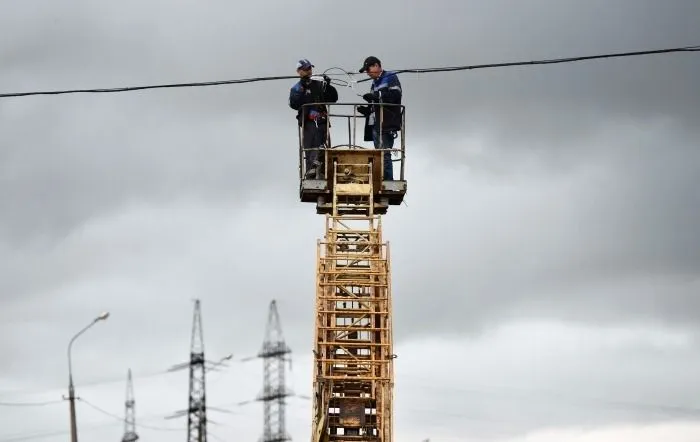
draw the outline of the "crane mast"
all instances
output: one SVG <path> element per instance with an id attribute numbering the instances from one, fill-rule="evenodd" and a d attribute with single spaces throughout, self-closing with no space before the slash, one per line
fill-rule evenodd
<path id="1" fill-rule="evenodd" d="M 325 151 L 325 178 L 318 180 L 302 180 L 301 197 L 309 202 L 316 196 L 317 213 L 325 215 L 325 236 L 317 244 L 317 267 L 315 313 L 312 442 L 341 442 L 358 441 L 393 442 L 393 359 L 391 282 L 389 244 L 383 240 L 381 216 L 390 205 L 400 204 L 405 193 L 403 177 L 403 136 L 398 150 L 401 154 L 400 180 L 387 182 L 382 180 L 383 156 L 382 150 L 361 148 L 354 143 L 352 124 L 348 121 L 348 145 L 330 146 Z M 334 115 L 354 120 L 359 118 L 354 115 Z"/>

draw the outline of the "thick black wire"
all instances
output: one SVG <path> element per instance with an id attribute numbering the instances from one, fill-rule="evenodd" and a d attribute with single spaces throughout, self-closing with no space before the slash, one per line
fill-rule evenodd
<path id="1" fill-rule="evenodd" d="M 398 73 L 426 73 L 445 72 L 519 66 L 562 63 L 598 59 L 626 57 L 657 54 L 700 51 L 700 46 L 691 46 L 654 50 L 603 54 L 543 60 L 510 62 L 446 67 L 403 69 L 393 70 Z M 39 95 L 52 95 L 82 93 L 102 93 L 125 92 L 152 89 L 212 86 L 249 83 L 267 81 L 296 79 L 299 77 L 290 75 L 288 76 L 275 76 L 204 82 L 166 84 L 109 88 L 60 90 L 6 93 L 0 94 L 0 98 L 6 98 Z M 358 83 L 371 80 L 367 78 L 358 81 Z"/>
<path id="2" fill-rule="evenodd" d="M 421 68 L 393 70 L 393 72 L 400 73 L 421 73 L 442 72 L 470 70 L 500 67 L 525 66 L 532 65 L 566 63 L 580 61 L 585 61 L 594 59 L 617 58 L 634 56 L 681 52 L 691 52 L 700 51 L 700 45 L 665 49 L 605 54 L 541 60 L 484 64 L 465 66 L 430 68 Z M 357 81 L 360 82 L 371 80 L 368 78 Z"/>

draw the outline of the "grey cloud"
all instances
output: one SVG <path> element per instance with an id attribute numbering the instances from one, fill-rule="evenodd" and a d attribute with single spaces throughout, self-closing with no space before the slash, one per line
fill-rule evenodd
<path id="1" fill-rule="evenodd" d="M 286 98 L 292 80 L 194 89 L 172 89 L 116 94 L 0 99 L 0 291 L 5 342 L 0 370 L 5 378 L 53 388 L 65 381 L 65 343 L 81 324 L 105 308 L 113 312 L 111 320 L 81 339 L 76 356 L 82 382 L 124 375 L 126 365 L 141 371 L 158 370 L 187 359 L 192 298 L 202 297 L 208 355 L 254 355 L 262 343 L 267 304 L 272 297 L 279 298 L 285 333 L 296 354 L 308 357 L 313 340 L 314 240 L 322 234 L 323 222 L 311 205 L 298 204 L 296 125 Z M 643 58 L 471 72 L 402 76 L 408 110 L 408 206 L 394 207 L 384 220 L 385 236 L 392 243 L 396 340 L 406 346 L 401 362 L 422 337 L 452 334 L 464 339 L 487 339 L 494 327 L 525 317 L 557 318 L 587 324 L 640 323 L 693 329 L 699 243 L 693 224 L 700 214 L 696 194 L 698 93 L 693 80 L 700 60 L 694 55 L 663 55 Z M 523 6 L 493 2 L 481 7 L 458 2 L 419 4 L 410 9 L 398 1 L 376 4 L 370 9 L 331 5 L 327 2 L 285 3 L 243 11 L 221 1 L 164 8 L 165 2 L 105 4 L 74 2 L 75 10 L 49 2 L 18 3 L 0 18 L 2 73 L 2 91 L 132 85 L 291 74 L 297 57 L 310 57 L 321 70 L 334 65 L 354 70 L 369 52 L 381 57 L 389 69 L 532 59 L 700 43 L 694 20 L 698 3 L 572 4 L 540 2 Z M 637 388 L 640 402 L 662 393 L 649 388 L 651 377 L 666 388 L 667 402 L 693 403 L 681 393 L 694 383 L 676 370 L 694 365 L 690 348 L 671 352 L 678 366 L 654 353 L 586 353 L 566 368 L 556 357 L 551 364 L 514 365 L 509 346 L 496 346 L 466 361 L 467 376 L 490 373 L 527 384 L 543 378 L 556 379 L 557 387 L 585 380 L 583 389 L 608 388 L 622 398 Z M 486 419 L 505 412 L 520 430 L 545 425 L 553 406 L 529 407 L 534 416 L 528 425 L 509 403 L 457 403 L 445 406 L 461 406 Z M 562 412 L 556 422 L 602 422 L 613 418 L 589 410 Z M 158 384 L 148 402 L 157 411 L 167 407 L 157 400 L 167 388 L 185 389 L 184 381 L 173 388 Z M 118 411 L 123 388 L 99 396 Z M 421 395 L 423 382 L 406 378 L 401 389 Z M 308 373 L 299 375 L 300 390 L 310 388 Z M 236 388 L 233 384 L 214 389 L 223 396 Z M 640 369 L 627 379 L 623 363 Z M 417 370 L 432 374 L 436 367 L 414 364 Z M 521 339 L 513 348 L 537 351 Z M 350 90 L 340 89 L 343 99 L 356 99 Z M 460 416 L 443 424 L 459 429 Z M 404 414 L 402 426 L 418 420 Z M 651 369 L 651 360 L 667 361 Z"/>
<path id="2" fill-rule="evenodd" d="M 613 126 L 600 137 L 601 143 L 588 160 L 571 166 L 565 173 L 546 176 L 540 161 L 508 164 L 513 172 L 494 178 L 475 165 L 428 175 L 428 165 L 413 173 L 412 193 L 407 196 L 408 206 L 394 210 L 385 235 L 403 238 L 394 245 L 395 305 L 399 312 L 396 323 L 403 333 L 420 334 L 412 327 L 428 312 L 441 320 L 430 324 L 432 332 L 476 331 L 513 318 L 545 315 L 593 322 L 662 321 L 694 328 L 697 321 L 695 303 L 700 262 L 699 240 L 693 221 L 700 218 L 695 188 L 700 157 L 690 150 L 693 143 L 691 137 L 671 146 L 665 141 L 676 133 L 676 125 L 656 129 Z M 485 154 L 487 164 L 510 161 L 498 154 Z M 437 196 L 446 192 L 456 197 L 450 205 Z M 419 264 L 423 278 L 413 276 Z M 412 297 L 408 293 L 423 293 L 427 295 Z"/>
<path id="3" fill-rule="evenodd" d="M 9 234 L 20 238 L 28 233 L 17 229 L 42 229 L 42 222 L 59 228 L 59 236 L 93 214 L 122 203 L 130 195 L 159 200 L 201 186 L 198 195 L 221 188 L 229 198 L 246 198 L 244 193 L 231 193 L 253 180 L 253 170 L 268 170 L 274 177 L 297 161 L 271 162 L 268 151 L 294 153 L 296 142 L 294 121 L 285 101 L 291 81 L 189 90 L 172 90 L 129 93 L 118 96 L 40 97 L 4 101 L 3 140 L 16 160 L 5 165 L 13 178 L 2 199 L 22 220 L 31 215 L 34 222 L 9 221 Z M 116 15 L 108 8 L 99 12 L 83 3 L 78 14 L 66 15 L 46 7 L 47 18 L 28 13 L 51 57 L 43 55 L 28 62 L 12 53 L 29 54 L 34 36 L 10 21 L 7 32 L 17 36 L 18 45 L 4 48 L 11 63 L 3 87 L 21 89 L 119 85 L 218 79 L 286 73 L 293 74 L 292 62 L 300 56 L 310 56 L 320 66 L 341 66 L 353 70 L 366 53 L 379 50 L 368 39 L 345 48 L 348 35 L 359 36 L 364 11 L 349 9 L 324 33 L 331 46 L 300 46 L 306 35 L 294 24 L 308 13 L 319 22 L 329 12 L 325 3 L 302 10 L 289 3 L 275 6 L 286 22 L 249 29 L 211 20 L 211 15 L 226 5 L 216 2 L 207 13 L 186 7 L 155 23 L 148 7 L 123 4 Z M 698 57 L 668 55 L 646 60 L 597 62 L 558 67 L 545 67 L 404 77 L 410 134 L 442 133 L 445 127 L 460 127 L 479 132 L 487 131 L 500 144 L 516 147 L 527 141 L 538 144 L 560 143 L 564 149 L 571 135 L 586 136 L 592 125 L 609 118 L 612 111 L 641 116 L 653 104 L 653 110 L 695 121 L 698 99 L 692 80 Z M 682 25 L 693 16 L 693 7 L 606 8 L 604 17 L 570 6 L 547 4 L 544 15 L 531 6 L 521 10 L 509 5 L 509 14 L 492 15 L 500 9 L 459 8 L 452 15 L 463 14 L 467 25 L 461 31 L 442 24 L 438 30 L 426 17 L 439 6 L 424 11 L 420 6 L 402 16 L 395 13 L 397 4 L 378 5 L 380 15 L 406 29 L 421 29 L 433 36 L 430 54 L 418 58 L 414 49 L 421 46 L 417 31 L 397 38 L 404 43 L 383 56 L 389 68 L 449 64 L 466 57 L 467 61 L 560 55 L 609 49 L 605 41 L 614 32 L 619 34 L 621 18 L 636 24 L 620 38 L 641 47 L 689 40 L 695 27 Z M 177 28 L 172 20 L 187 18 L 188 27 L 206 23 L 207 32 L 189 33 Z M 40 121 L 12 115 L 29 105 L 46 113 Z M 664 37 L 652 38 L 645 34 L 650 17 L 666 30 Z M 520 29 L 524 19 L 534 27 L 515 39 L 497 29 Z M 447 140 L 430 149 L 442 153 L 452 144 Z M 594 41 L 579 39 L 578 29 L 596 36 Z M 261 12 L 250 13 L 267 25 L 271 18 Z M 565 30 L 568 37 L 553 41 L 551 33 Z M 20 172 L 38 174 L 50 167 L 43 180 Z M 252 39 L 262 45 L 255 51 L 248 49 Z M 345 99 L 354 99 L 351 91 L 340 90 Z M 52 185 L 63 176 L 71 176 L 59 186 Z M 52 215 L 37 216 L 39 210 Z"/>
<path id="4" fill-rule="evenodd" d="M 412 344 L 410 352 L 398 350 L 396 387 L 399 419 L 405 423 L 423 419 L 421 434 L 438 433 L 446 426 L 476 440 L 491 440 L 541 429 L 571 426 L 596 427 L 614 422 L 647 423 L 693 417 L 699 403 L 686 388 L 697 383 L 685 375 L 684 367 L 697 365 L 698 361 L 682 332 L 646 327 L 638 328 L 565 325 L 557 322 L 518 321 L 502 327 L 493 327 L 488 333 L 471 340 L 438 341 L 429 339 Z M 420 368 L 426 357 L 441 361 L 426 374 Z M 455 366 L 461 367 L 458 374 L 453 372 Z"/>
<path id="5" fill-rule="evenodd" d="M 424 75 L 406 74 L 402 76 L 408 108 L 407 119 L 413 143 L 417 133 L 433 137 L 432 151 L 447 153 L 459 149 L 446 128 L 457 127 L 469 133 L 486 134 L 503 150 L 510 151 L 537 146 L 549 152 L 562 151 L 577 156 L 579 143 L 588 143 L 599 125 L 614 121 L 648 121 L 671 118 L 683 123 L 683 130 L 696 135 L 695 121 L 700 117 L 700 94 L 694 84 L 695 73 L 700 71 L 700 58 L 694 53 L 577 62 L 568 64 L 519 67 Z M 539 8 L 532 5 L 489 4 L 488 10 L 463 6 L 470 11 L 443 21 L 417 20 L 401 54 L 387 53 L 388 67 L 447 66 L 555 58 L 695 44 L 700 38 L 693 19 L 700 15 L 697 4 L 687 2 L 673 6 L 641 2 L 626 5 L 603 3 L 577 5 L 558 2 L 538 2 Z M 431 34 L 428 53 L 417 56 L 415 50 L 426 36 Z M 432 5 L 425 4 L 424 9 L 414 11 L 415 16 L 429 16 Z M 491 16 L 498 5 L 509 12 Z M 463 24 L 464 30 L 458 32 L 457 23 Z"/>
<path id="6" fill-rule="evenodd" d="M 127 361 L 140 354 L 151 354 L 147 360 L 137 362 L 144 370 L 159 370 L 187 359 L 193 298 L 202 298 L 208 352 L 211 358 L 221 357 L 232 352 L 238 357 L 256 355 L 262 344 L 269 300 L 277 297 L 282 317 L 282 325 L 289 343 L 302 354 L 307 354 L 312 344 L 310 335 L 313 326 L 311 297 L 314 292 L 315 229 L 306 228 L 316 215 L 302 214 L 286 219 L 283 226 L 274 215 L 275 208 L 261 207 L 256 211 L 233 204 L 223 204 L 217 209 L 196 203 L 183 206 L 177 205 L 160 209 L 138 205 L 120 215 L 94 219 L 82 229 L 54 246 L 53 252 L 23 262 L 8 270 L 4 277 L 3 317 L 19 345 L 6 349 L 7 357 L 35 367 L 31 372 L 23 372 L 22 366 L 0 368 L 13 376 L 41 377 L 56 382 L 62 379 L 65 346 L 72 335 L 102 310 L 111 310 L 112 318 L 90 334 L 98 360 L 109 357 Z M 259 230 L 295 232 L 299 234 L 272 242 L 261 240 Z M 37 352 L 35 348 L 19 344 L 26 339 L 39 342 L 54 338 L 57 343 L 49 350 Z M 113 368 L 100 369 L 100 376 L 111 375 Z M 271 269 L 268 262 L 274 256 L 280 263 Z M 55 363 L 42 363 L 47 357 Z M 124 369 L 116 366 L 117 374 Z"/>
<path id="7" fill-rule="evenodd" d="M 243 203 L 250 195 L 251 181 L 255 182 L 256 192 L 266 192 L 272 181 L 263 178 L 261 171 L 287 179 L 286 187 L 294 182 L 296 171 L 295 127 L 271 137 L 267 133 L 262 144 L 255 131 L 248 131 L 250 117 L 228 119 L 220 117 L 210 121 L 187 118 L 176 119 L 171 115 L 155 116 L 146 109 L 133 110 L 127 114 L 107 108 L 111 100 L 105 96 L 105 102 L 89 114 L 63 113 L 64 105 L 56 103 L 55 112 L 44 120 L 70 129 L 34 135 L 32 144 L 25 143 L 30 132 L 10 129 L 5 133 L 8 160 L 3 163 L 4 185 L 0 193 L 5 234 L 15 242 L 35 232 L 54 231 L 56 236 L 61 237 L 93 216 L 109 213 L 130 202 L 143 201 L 166 201 L 195 195 L 218 200 L 237 200 Z M 281 146 L 287 153 L 280 152 L 277 160 L 270 156 L 270 146 Z M 178 133 L 175 124 L 198 129 Z"/>

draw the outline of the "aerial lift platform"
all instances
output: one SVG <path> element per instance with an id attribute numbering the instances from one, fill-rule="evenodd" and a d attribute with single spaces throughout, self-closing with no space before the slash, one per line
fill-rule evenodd
<path id="1" fill-rule="evenodd" d="M 357 104 L 350 104 L 354 109 L 353 115 L 336 115 L 331 112 L 331 128 L 335 119 L 347 119 L 348 143 L 334 146 L 330 144 L 324 149 L 325 167 L 320 178 L 305 179 L 305 153 L 300 141 L 300 190 L 302 202 L 316 203 L 317 212 L 326 218 L 325 237 L 317 243 L 317 278 L 315 304 L 313 405 L 311 442 L 393 442 L 393 404 L 394 370 L 392 307 L 389 244 L 383 241 L 381 219 L 390 205 L 400 205 L 406 191 L 404 176 L 404 138 L 402 130 L 396 151 L 400 152 L 395 173 L 400 180 L 383 181 L 383 150 L 361 147 L 354 142 L 357 123 L 365 117 L 357 113 Z M 338 104 L 326 105 L 330 108 L 344 106 Z"/>
<path id="2" fill-rule="evenodd" d="M 398 180 L 383 180 L 382 175 L 384 158 L 382 149 L 375 149 L 370 141 L 367 146 L 359 145 L 357 141 L 358 129 L 362 134 L 364 140 L 364 116 L 357 111 L 358 106 L 368 105 L 366 103 L 314 103 L 305 105 L 324 104 L 329 110 L 328 126 L 329 140 L 324 149 L 303 149 L 303 127 L 299 127 L 299 163 L 300 197 L 301 202 L 316 202 L 318 214 L 328 214 L 332 212 L 333 180 L 333 164 L 373 164 L 373 170 L 377 172 L 373 177 L 374 204 L 373 213 L 378 214 L 386 214 L 389 206 L 402 204 L 407 188 L 407 184 L 404 176 L 405 158 L 405 116 L 404 107 L 400 105 L 402 117 L 401 128 L 391 150 L 393 156 L 399 155 L 394 162 L 394 178 L 398 176 Z M 312 179 L 306 179 L 305 159 L 307 152 L 312 150 L 319 150 L 325 159 L 322 172 Z M 340 122 L 347 130 L 347 142 L 333 145 L 334 137 L 332 133 Z M 352 108 L 352 113 L 333 113 L 334 108 Z M 307 121 L 302 124 L 312 124 Z"/>

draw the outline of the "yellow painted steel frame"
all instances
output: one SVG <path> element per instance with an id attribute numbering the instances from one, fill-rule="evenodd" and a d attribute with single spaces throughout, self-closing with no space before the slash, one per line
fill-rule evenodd
<path id="1" fill-rule="evenodd" d="M 359 441 L 393 442 L 393 359 L 392 314 L 389 247 L 382 239 L 381 217 L 373 214 L 373 177 L 377 174 L 371 161 L 365 164 L 349 164 L 358 157 L 348 154 L 343 165 L 343 154 L 333 160 L 333 213 L 326 216 L 325 240 L 318 241 L 317 260 L 317 290 L 316 301 L 314 402 L 312 442 L 336 442 Z"/>

